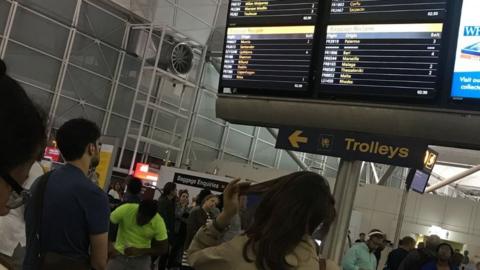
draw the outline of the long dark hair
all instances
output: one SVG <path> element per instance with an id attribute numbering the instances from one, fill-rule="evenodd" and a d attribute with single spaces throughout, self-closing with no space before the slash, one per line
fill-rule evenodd
<path id="1" fill-rule="evenodd" d="M 286 255 L 292 252 L 307 234 L 311 234 L 321 226 L 321 231 L 327 233 L 335 217 L 334 199 L 332 195 L 327 181 L 320 175 L 310 172 L 298 172 L 273 180 L 274 184 L 263 196 L 262 200 L 255 211 L 253 224 L 245 231 L 248 240 L 243 249 L 243 256 L 246 261 L 255 263 L 258 269 L 285 270 L 291 267 L 285 260 Z M 253 259 L 249 257 L 250 251 L 256 255 Z"/>
<path id="2" fill-rule="evenodd" d="M 176 184 L 172 182 L 167 182 L 164 186 L 162 195 L 160 196 L 165 197 L 166 197 L 172 193 L 176 188 Z"/>

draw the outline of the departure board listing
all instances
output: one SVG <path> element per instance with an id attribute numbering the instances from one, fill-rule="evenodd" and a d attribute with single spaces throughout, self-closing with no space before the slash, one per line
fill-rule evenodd
<path id="1" fill-rule="evenodd" d="M 343 23 L 369 23 L 373 20 L 377 22 L 391 22 L 395 21 L 399 23 L 424 22 L 441 22 L 445 16 L 447 5 L 447 0 L 332 0 L 331 9 L 331 14 L 330 23 L 334 24 Z"/>
<path id="2" fill-rule="evenodd" d="M 224 58 L 222 80 L 222 86 L 227 87 L 238 88 L 243 87 L 247 88 L 293 90 L 307 90 L 309 81 L 310 68 L 312 49 L 314 26 L 286 26 L 284 27 L 261 27 L 239 28 L 229 28 L 227 34 L 226 46 Z"/>
<path id="3" fill-rule="evenodd" d="M 255 26 L 278 25 L 299 25 L 304 24 L 309 25 L 315 23 L 317 16 L 318 4 L 318 0 L 236 0 L 231 0 L 230 4 L 229 19 L 229 26 Z"/>
<path id="4" fill-rule="evenodd" d="M 434 24 L 417 24 L 333 25 L 328 27 L 321 76 L 321 89 L 330 92 L 356 94 L 362 95 L 379 93 L 391 96 L 432 96 L 436 93 L 439 74 L 440 54 L 440 47 L 443 25 L 440 23 Z"/>

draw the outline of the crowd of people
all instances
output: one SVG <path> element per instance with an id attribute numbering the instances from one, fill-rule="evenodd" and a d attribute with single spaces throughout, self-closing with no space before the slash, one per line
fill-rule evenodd
<path id="1" fill-rule="evenodd" d="M 182 256 L 188 266 L 198 270 L 211 269 L 312 269 L 322 266 L 326 269 L 337 269 L 329 262 L 319 259 L 316 244 L 310 236 L 319 229 L 325 236 L 335 216 L 334 201 L 327 181 L 320 175 L 308 172 L 294 173 L 252 188 L 236 180 L 231 182 L 224 191 L 222 200 L 206 191 L 199 194 L 192 209 L 187 203 L 189 194 L 183 192 L 178 196 L 174 185 L 166 186 L 158 203 L 151 200 L 142 200 L 140 195 L 141 181 L 130 179 L 125 193 L 117 186 L 109 195 L 115 200 L 121 199 L 121 203 L 110 201 L 108 195 L 88 178 L 89 172 L 99 162 L 100 140 L 100 130 L 93 122 L 83 119 L 72 119 L 63 124 L 56 133 L 56 139 L 66 165 L 38 177 L 28 191 L 26 182 L 35 161 L 39 159 L 46 144 L 46 119 L 18 83 L 6 74 L 6 66 L 0 60 L 0 123 L 2 127 L 0 134 L 0 216 L 6 216 L 25 204 L 25 230 L 24 239 L 11 238 L 9 245 L 16 249 L 16 245 L 26 247 L 24 256 L 7 256 L 9 260 L 16 260 L 17 266 L 7 260 L 0 259 L 9 269 L 68 269 L 72 270 L 95 269 L 151 269 L 152 256 L 159 257 L 160 267 L 179 262 Z M 250 192 L 262 194 L 254 215 L 243 234 L 237 235 L 241 229 L 242 195 Z"/>
<path id="2" fill-rule="evenodd" d="M 66 122 L 56 131 L 56 141 L 67 165 L 46 173 L 36 164 L 46 144 L 46 123 L 44 114 L 34 105 L 20 85 L 6 74 L 6 66 L 0 60 L 0 148 L 0 230 L 2 237 L 0 263 L 10 269 L 41 270 L 132 269 L 188 269 L 203 270 L 234 269 L 249 270 L 266 269 L 285 270 L 289 269 L 310 270 L 314 269 L 333 270 L 340 269 L 334 263 L 319 256 L 319 247 L 313 236 L 323 241 L 336 217 L 335 202 L 326 179 L 312 172 L 297 172 L 260 184 L 251 186 L 237 179 L 228 184 L 222 195 L 217 196 L 203 189 L 190 204 L 188 190 L 177 191 L 175 183 L 166 183 L 158 201 L 141 198 L 142 182 L 134 177 L 128 177 L 126 188 L 120 183 L 114 183 L 107 195 L 87 177 L 92 168 L 98 165 L 100 157 L 100 131 L 96 124 L 85 119 L 73 119 Z M 399 248 L 391 252 L 386 263 L 387 270 L 403 270 L 458 269 L 464 257 L 459 258 L 449 244 L 441 242 L 437 236 L 426 238 L 425 247 L 415 249 L 413 239 L 407 237 L 402 240 Z M 368 235 L 364 235 L 346 254 L 342 264 L 344 270 L 377 270 L 382 251 L 388 243 L 384 233 L 373 229 Z M 257 202 L 250 210 L 246 209 L 246 194 Z"/>
<path id="3" fill-rule="evenodd" d="M 470 260 L 468 256 L 469 252 L 465 251 L 463 255 L 457 250 L 454 250 L 450 244 L 443 242 L 438 236 L 434 235 L 425 238 L 425 242 L 421 242 L 417 244 L 414 238 L 407 236 L 400 240 L 398 248 L 392 250 L 386 254 L 386 260 L 384 264 L 380 264 L 380 260 L 382 256 L 382 252 L 390 242 L 386 240 L 386 236 L 381 230 L 373 229 L 368 235 L 361 233 L 358 240 L 355 243 L 348 251 L 342 261 L 342 266 L 344 270 L 438 270 L 480 270 L 480 262 L 475 265 Z"/>

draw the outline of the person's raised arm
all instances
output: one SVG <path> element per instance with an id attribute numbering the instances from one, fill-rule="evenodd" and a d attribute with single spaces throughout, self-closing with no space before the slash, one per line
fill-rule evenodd
<path id="1" fill-rule="evenodd" d="M 238 179 L 231 182 L 226 188 L 224 192 L 224 208 L 213 223 L 206 226 L 200 229 L 195 236 L 188 250 L 188 263 L 196 269 L 207 269 L 206 267 L 212 267 L 216 266 L 220 269 L 228 269 L 228 262 L 225 260 L 230 256 L 229 252 L 232 250 L 229 242 L 222 244 L 223 235 L 231 220 L 239 211 L 239 198 L 240 190 L 248 184 L 239 184 L 240 179 Z"/>
<path id="2" fill-rule="evenodd" d="M 107 265 L 108 255 L 108 233 L 101 233 L 103 234 L 91 235 L 90 236 L 91 252 L 90 261 L 92 268 L 96 270 L 105 270 Z"/>

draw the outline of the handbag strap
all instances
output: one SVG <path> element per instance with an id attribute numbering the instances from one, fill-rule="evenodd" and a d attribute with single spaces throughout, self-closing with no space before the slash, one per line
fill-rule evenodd
<path id="1" fill-rule="evenodd" d="M 319 270 L 327 270 L 327 264 L 325 259 L 320 258 L 319 261 Z"/>

